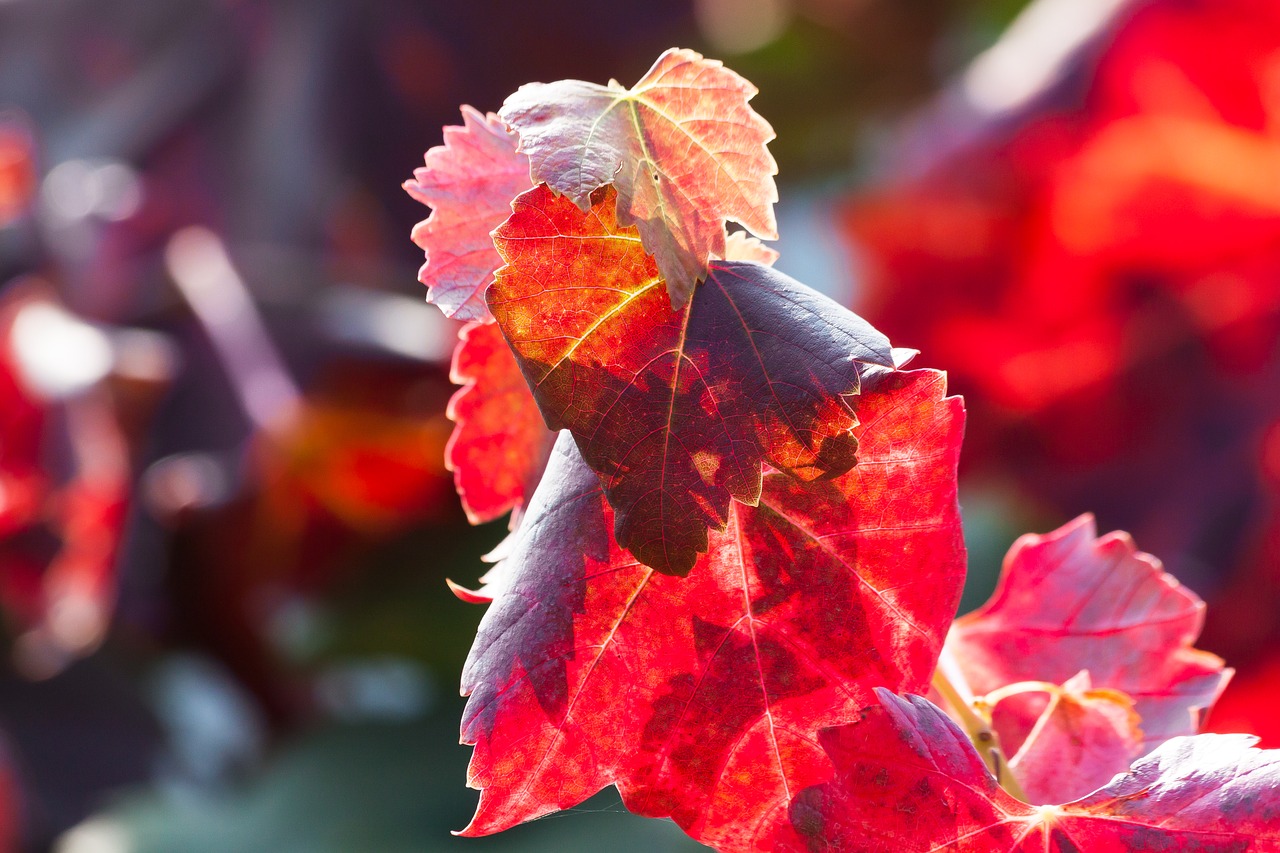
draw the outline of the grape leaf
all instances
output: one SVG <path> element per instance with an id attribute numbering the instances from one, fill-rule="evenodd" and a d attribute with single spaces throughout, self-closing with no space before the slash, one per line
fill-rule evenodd
<path id="1" fill-rule="evenodd" d="M 489 233 L 510 215 L 510 201 L 530 187 L 528 157 L 516 151 L 516 139 L 495 114 L 486 116 L 466 105 L 462 109 L 464 125 L 443 128 L 444 143 L 425 152 L 425 166 L 415 170 L 414 178 L 402 185 L 415 199 L 433 208 L 430 216 L 413 228 L 412 239 L 426 252 L 426 260 L 419 273 L 420 280 L 428 286 L 428 300 L 436 304 L 446 316 L 462 320 L 476 320 L 487 316 L 483 292 L 501 261 L 493 247 Z"/>
<path id="2" fill-rule="evenodd" d="M 697 283 L 708 274 L 709 258 L 725 256 L 725 221 L 733 218 L 759 237 L 777 239 L 773 205 L 778 198 L 773 176 L 778 169 L 765 144 L 775 136 L 770 125 L 746 104 L 758 90 L 734 72 L 690 50 L 671 49 L 665 52 L 632 90 L 623 89 L 615 80 L 605 86 L 574 80 L 524 85 L 505 101 L 499 115 L 520 134 L 520 150 L 529 156 L 533 182 L 544 182 L 558 194 L 566 195 L 584 211 L 590 209 L 593 190 L 612 183 L 619 196 L 618 222 L 637 227 L 646 250 L 655 257 L 676 309 L 688 302 Z"/>
<path id="3" fill-rule="evenodd" d="M 781 471 L 807 479 L 843 473 L 855 463 L 856 442 L 850 431 L 857 420 L 850 397 L 859 391 L 859 362 L 894 366 L 888 340 L 859 317 L 770 267 L 743 261 L 718 261 L 690 304 L 675 311 L 661 291 L 662 278 L 633 230 L 616 223 L 613 188 L 602 189 L 588 214 L 542 185 L 517 198 L 511 218 L 494 232 L 494 242 L 505 261 L 488 293 L 489 306 L 512 348 L 549 427 L 571 429 L 588 464 L 601 476 L 616 517 L 617 540 L 644 563 L 669 574 L 686 574 L 707 546 L 707 527 L 724 530 L 731 498 L 753 505 L 759 498 L 762 459 Z"/>
<path id="4" fill-rule="evenodd" d="M 727 531 L 713 535 L 711 550 L 685 579 L 664 576 L 636 562 L 610 537 L 611 513 L 595 477 L 567 435 L 562 435 L 510 551 L 502 590 L 485 615 L 463 673 L 463 742 L 475 744 L 468 783 L 483 790 L 477 813 L 463 835 L 484 835 L 577 803 L 611 782 L 617 784 L 629 809 L 648 816 L 671 816 L 694 837 L 723 849 L 737 849 L 742 833 L 830 770 L 813 737 L 820 726 L 857 719 L 876 685 L 910 690 L 927 684 L 963 579 L 964 552 L 956 500 L 955 474 L 963 425 L 962 402 L 945 396 L 945 376 L 936 372 L 875 372 L 863 402 L 863 463 L 840 477 L 808 484 L 773 472 L 766 477 L 759 506 L 734 505 Z"/>
<path id="5" fill-rule="evenodd" d="M 469 520 L 474 524 L 490 521 L 526 503 L 544 470 L 556 434 L 546 428 L 517 365 L 496 324 L 476 320 L 461 330 L 451 370 L 451 381 L 462 386 L 450 399 L 447 414 L 457 424 L 445 449 L 446 466 L 453 472 L 456 487 Z"/>
<path id="6" fill-rule="evenodd" d="M 452 382 L 462 386 L 450 401 L 448 415 L 457 424 L 446 451 L 446 464 L 454 474 L 456 487 L 466 513 L 473 524 L 490 521 L 526 503 L 544 469 L 556 434 L 547 429 L 518 367 L 496 325 L 475 320 L 460 331 L 451 371 Z M 772 265 L 779 253 L 740 232 L 733 233 L 726 242 L 726 260 L 750 260 Z"/>
<path id="7" fill-rule="evenodd" d="M 1011 744 L 1004 731 L 1000 731 L 1002 746 L 1013 753 L 1008 766 L 1031 803 L 1062 803 L 1090 793 L 1105 784 L 1142 754 L 1143 737 L 1133 700 L 1121 691 L 1093 687 L 1088 671 L 1083 671 L 1061 685 L 1043 685 L 1044 707 L 1038 714 L 1028 716 L 1035 723 L 1020 745 Z M 998 705 L 994 712 L 998 730 L 1001 709 Z M 1027 694 L 1018 694 L 1017 699 L 1032 698 Z"/>
<path id="8" fill-rule="evenodd" d="M 1221 853 L 1280 850 L 1280 752 L 1252 749 L 1253 738 L 1242 735 L 1204 735 L 1176 738 L 1134 764 L 1130 771 L 1089 796 L 1064 805 L 1034 806 L 1017 801 L 999 787 L 964 734 L 938 709 L 920 697 L 901 698 L 879 689 L 880 704 L 860 723 L 824 730 L 818 738 L 837 769 L 833 781 L 801 791 L 791 804 L 788 821 L 762 832 L 754 849 L 793 853 L 827 850 L 1025 851 L 1029 853 L 1126 853 L 1137 850 L 1173 850 Z"/>
<path id="9" fill-rule="evenodd" d="M 1025 535 L 1010 549 L 995 595 L 982 608 L 957 620 L 947 641 L 975 694 L 983 694 L 1020 681 L 1062 682 L 1086 668 L 1096 686 L 1123 691 L 1135 699 L 1147 751 L 1170 737 L 1192 734 L 1230 676 L 1220 657 L 1192 648 L 1202 626 L 1204 606 L 1200 599 L 1164 571 L 1156 558 L 1138 551 L 1127 534 L 1116 532 L 1097 539 L 1093 517 L 1084 515 L 1049 535 Z"/>

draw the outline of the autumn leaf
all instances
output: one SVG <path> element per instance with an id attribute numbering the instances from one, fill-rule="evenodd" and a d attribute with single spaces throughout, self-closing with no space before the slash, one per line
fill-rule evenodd
<path id="1" fill-rule="evenodd" d="M 997 785 L 968 739 L 944 713 L 920 697 L 901 698 L 879 689 L 880 706 L 870 710 L 862 723 L 823 730 L 818 739 L 835 766 L 835 779 L 799 792 L 791 804 L 786 822 L 760 832 L 754 849 L 790 853 L 820 850 L 861 851 L 906 850 L 1060 853 L 1126 853 L 1137 850 L 1194 850 L 1200 853 L 1280 850 L 1280 752 L 1252 749 L 1253 738 L 1242 735 L 1203 735 L 1174 739 L 1134 764 L 1131 770 L 1085 798 L 1061 805 L 1033 806 L 1014 799 Z"/>
<path id="2" fill-rule="evenodd" d="M 499 115 L 520 134 L 520 150 L 529 156 L 533 182 L 543 182 L 587 212 L 595 189 L 613 183 L 619 196 L 618 223 L 637 226 L 646 251 L 655 256 L 675 308 L 684 307 L 697 285 L 709 272 L 709 259 L 725 256 L 725 221 L 731 218 L 765 240 L 778 238 L 772 204 L 777 201 L 776 164 L 765 145 L 774 135 L 770 125 L 747 105 L 757 89 L 721 64 L 689 50 L 673 49 L 666 51 L 633 89 L 625 89 L 613 80 L 607 87 L 576 80 L 527 84 L 507 99 Z"/>
<path id="3" fill-rule="evenodd" d="M 402 185 L 414 198 L 433 209 L 428 218 L 415 226 L 411 237 L 427 254 L 418 278 L 429 287 L 428 300 L 436 304 L 446 316 L 462 320 L 476 320 L 488 316 L 483 294 L 501 260 L 494 249 L 489 233 L 509 216 L 511 200 L 532 186 L 527 156 L 516 151 L 516 141 L 496 114 L 485 115 L 466 105 L 462 109 L 464 125 L 443 128 L 444 144 L 426 151 L 425 166 L 415 170 L 414 178 Z"/>
<path id="4" fill-rule="evenodd" d="M 1085 515 L 1047 535 L 1025 535 L 1010 549 L 996 593 L 982 608 L 957 620 L 947 640 L 975 694 L 982 695 L 1020 681 L 1064 682 L 1083 669 L 1088 670 L 1095 686 L 1123 691 L 1134 699 L 1144 735 L 1144 752 L 1174 736 L 1196 734 L 1202 718 L 1230 677 L 1220 658 L 1192 647 L 1202 627 L 1204 606 L 1198 597 L 1162 570 L 1159 560 L 1138 550 L 1127 534 L 1116 532 L 1097 539 L 1093 517 Z"/>
<path id="5" fill-rule="evenodd" d="M 445 451 L 446 466 L 453 472 L 455 485 L 469 520 L 474 524 L 490 521 L 526 504 L 545 467 L 556 434 L 547 429 L 519 369 L 496 324 L 476 320 L 461 330 L 451 370 L 452 381 L 462 386 L 449 401 L 448 415 L 456 424 Z"/>
<path id="6" fill-rule="evenodd" d="M 707 546 L 707 528 L 725 529 L 731 498 L 753 505 L 760 498 L 761 462 L 803 479 L 841 474 L 854 464 L 857 442 L 850 430 L 857 421 L 852 403 L 865 363 L 894 366 L 889 342 L 870 325 L 832 301 L 767 266 L 743 261 L 718 261 L 688 307 L 674 311 L 662 290 L 662 277 L 634 231 L 616 222 L 613 189 L 604 188 L 587 214 L 542 185 L 517 198 L 512 217 L 495 232 L 494 241 L 505 261 L 488 293 L 489 306 L 512 348 L 549 427 L 571 430 L 588 465 L 601 476 L 616 519 L 617 540 L 645 563 L 669 574 L 686 574 Z"/>
<path id="7" fill-rule="evenodd" d="M 485 615 L 464 671 L 463 742 L 476 744 L 468 782 L 482 791 L 478 812 L 463 835 L 486 835 L 581 801 L 609 783 L 617 783 L 628 809 L 649 816 L 670 816 L 694 837 L 723 850 L 741 849 L 745 834 L 802 788 L 823 780 L 830 770 L 813 736 L 820 727 L 857 719 L 878 685 L 908 690 L 927 685 L 962 583 L 965 562 L 954 482 L 963 422 L 962 402 L 945 396 L 945 376 L 936 372 L 876 372 L 862 402 L 862 463 L 841 477 L 807 484 L 774 472 L 766 476 L 758 508 L 734 504 L 726 532 L 713 534 L 711 548 L 686 579 L 665 576 L 638 563 L 611 538 L 612 512 L 572 441 L 562 434 L 506 562 L 503 588 Z"/>

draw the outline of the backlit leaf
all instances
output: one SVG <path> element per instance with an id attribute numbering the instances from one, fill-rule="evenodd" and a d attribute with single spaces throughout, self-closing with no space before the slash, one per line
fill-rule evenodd
<path id="1" fill-rule="evenodd" d="M 1135 700 L 1147 750 L 1174 736 L 1192 734 L 1230 676 L 1217 656 L 1192 648 L 1202 626 L 1204 606 L 1197 596 L 1163 571 L 1158 559 L 1138 551 L 1127 534 L 1116 532 L 1097 539 L 1093 517 L 1086 515 L 1047 535 L 1026 535 L 1010 549 L 996 593 L 984 607 L 956 621 L 948 640 L 974 693 L 980 695 L 1019 681 L 1063 682 L 1087 668 L 1095 686 L 1123 691 Z"/>
<path id="2" fill-rule="evenodd" d="M 754 849 L 790 853 L 824 850 L 855 851 L 908 850 L 1049 853 L 1126 853 L 1139 850 L 1192 851 L 1199 853 L 1237 853 L 1280 850 L 1280 752 L 1252 749 L 1253 738 L 1241 735 L 1205 735 L 1171 740 L 1094 794 L 1064 805 L 1032 806 L 1014 799 L 998 786 L 965 735 L 938 709 L 919 697 L 900 698 L 880 689 L 881 706 L 870 710 L 862 723 L 822 731 L 819 740 L 837 769 L 834 780 L 802 791 L 790 805 L 789 820 L 773 831 L 762 831 Z"/>
<path id="3" fill-rule="evenodd" d="M 455 485 L 471 523 L 484 523 L 525 505 L 545 467 L 556 434 L 546 428 L 519 369 L 496 324 L 476 320 L 461 330 L 450 377 L 461 387 L 449 401 L 448 416 L 457 424 L 445 450 L 446 465 L 454 472 Z"/>
<path id="4" fill-rule="evenodd" d="M 964 558 L 954 480 L 964 417 L 960 399 L 945 397 L 945 377 L 935 372 L 874 372 L 862 404 L 862 463 L 841 477 L 807 484 L 773 472 L 766 477 L 758 508 L 734 504 L 726 532 L 712 534 L 711 549 L 684 579 L 662 575 L 636 562 L 611 537 L 612 515 L 599 483 L 567 436 L 562 435 L 504 566 L 503 588 L 483 619 L 463 675 L 463 691 L 470 695 L 462 726 L 463 741 L 475 744 L 469 782 L 483 791 L 477 814 L 463 835 L 484 835 L 580 802 L 604 786 L 616 782 L 629 809 L 641 814 L 672 817 L 693 836 L 722 850 L 741 850 L 756 823 L 784 808 L 794 792 L 825 779 L 830 769 L 814 738 L 819 727 L 858 719 L 878 685 L 911 691 L 927 684 L 962 582 Z"/>
<path id="5" fill-rule="evenodd" d="M 760 497 L 761 462 L 803 479 L 842 474 L 854 465 L 857 442 L 850 430 L 857 421 L 850 397 L 858 393 L 860 362 L 894 366 L 888 341 L 865 321 L 823 296 L 765 265 L 740 261 L 718 261 L 687 307 L 673 311 L 653 258 L 645 253 L 635 230 L 617 224 L 612 188 L 598 191 L 596 204 L 586 214 L 542 185 L 517 198 L 512 217 L 495 232 L 494 241 L 505 261 L 487 298 L 550 428 L 571 430 L 588 465 L 601 476 L 616 517 L 617 540 L 646 564 L 668 573 L 685 575 L 707 545 L 707 528 L 725 529 L 731 498 L 753 505 Z"/>
<path id="6" fill-rule="evenodd" d="M 593 190 L 612 183 L 619 194 L 618 222 L 637 227 L 645 247 L 656 259 L 675 307 L 684 306 L 698 281 L 706 277 L 710 258 L 725 256 L 725 221 L 732 218 L 760 237 L 775 240 L 776 164 L 765 145 L 774 135 L 770 125 L 746 104 L 758 91 L 739 75 L 690 50 L 669 49 L 630 91 L 613 81 L 607 87 L 575 80 L 527 84 L 507 99 L 499 114 L 520 134 L 520 150 L 529 155 L 533 181 L 547 183 L 556 193 L 566 195 L 584 211 L 590 209 Z"/>
<path id="7" fill-rule="evenodd" d="M 491 243 L 490 232 L 510 214 L 510 201 L 531 186 L 527 156 L 516 151 L 516 139 L 495 114 L 486 116 L 465 105 L 462 110 L 465 125 L 444 127 L 444 144 L 426 151 L 425 166 L 415 170 L 414 179 L 404 183 L 404 188 L 417 200 L 433 208 L 429 217 L 415 226 L 411 237 L 427 254 L 418 278 L 429 287 L 428 300 L 436 304 L 446 316 L 462 320 L 475 320 L 487 316 L 483 292 L 501 261 Z"/>

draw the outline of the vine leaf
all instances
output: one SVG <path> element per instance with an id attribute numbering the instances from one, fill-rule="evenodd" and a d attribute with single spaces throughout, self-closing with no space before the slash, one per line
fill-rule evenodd
<path id="1" fill-rule="evenodd" d="M 451 399 L 446 413 L 456 425 L 445 450 L 445 464 L 454 474 L 455 485 L 469 520 L 474 524 L 490 521 L 525 506 L 544 469 L 556 436 L 544 424 L 517 365 L 498 328 L 493 322 L 474 321 L 461 330 L 451 369 L 451 381 L 462 386 Z"/>
<path id="2" fill-rule="evenodd" d="M 643 562 L 666 573 L 685 575 L 708 545 L 708 528 L 725 529 L 731 499 L 754 505 L 760 496 L 762 461 L 803 480 L 841 474 L 854 465 L 857 442 L 851 431 L 857 421 L 852 402 L 867 364 L 895 365 L 888 340 L 858 316 L 770 267 L 746 261 L 717 261 L 690 304 L 675 311 L 662 291 L 662 277 L 635 232 L 616 222 L 613 188 L 600 189 L 588 213 L 541 185 L 516 199 L 512 215 L 493 235 L 505 263 L 488 292 L 489 306 L 511 347 L 549 428 L 571 430 L 588 465 L 599 474 L 616 515 L 616 539 Z"/>
<path id="3" fill-rule="evenodd" d="M 1064 805 L 1032 806 L 1014 799 L 1000 788 L 965 735 L 943 712 L 920 697 L 900 698 L 878 689 L 881 706 L 871 709 L 861 723 L 823 730 L 818 739 L 835 766 L 835 779 L 800 792 L 790 805 L 787 821 L 761 830 L 754 849 L 791 853 L 825 850 L 891 849 L 1047 853 L 1122 853 L 1135 850 L 1193 850 L 1205 853 L 1279 849 L 1280 830 L 1280 751 L 1253 749 L 1254 738 L 1243 735 L 1203 735 L 1173 739 L 1133 765 L 1131 770 L 1088 796 Z"/>
<path id="4" fill-rule="evenodd" d="M 462 106 L 463 126 L 444 127 L 444 144 L 426 151 L 425 162 L 403 186 L 414 198 L 432 208 L 432 213 L 412 230 L 412 239 L 427 255 L 418 277 L 428 288 L 428 300 L 436 304 L 446 316 L 466 321 L 487 317 L 483 293 L 501 262 L 492 244 L 490 232 L 509 216 L 511 200 L 532 186 L 527 156 L 516 151 L 516 139 L 496 115 L 485 115 L 468 106 Z"/>
<path id="5" fill-rule="evenodd" d="M 1217 656 L 1192 648 L 1203 623 L 1204 602 L 1164 571 L 1156 557 L 1138 551 L 1128 534 L 1117 532 L 1098 538 L 1092 516 L 1084 515 L 1048 535 L 1024 535 L 1010 549 L 995 594 L 982 608 L 957 620 L 947 641 L 974 693 L 980 695 L 1019 681 L 1064 682 L 1081 670 L 1088 670 L 1094 686 L 1122 691 L 1134 699 L 1144 735 L 1144 753 L 1171 737 L 1193 734 L 1231 675 Z"/>
<path id="6" fill-rule="evenodd" d="M 725 220 L 733 219 L 764 239 L 777 239 L 773 205 L 777 200 L 776 165 L 765 144 L 775 136 L 770 125 L 746 103 L 758 92 L 750 83 L 721 64 L 686 49 L 667 50 L 632 90 L 613 82 L 605 86 L 574 80 L 524 85 L 506 100 L 499 115 L 520 134 L 520 150 L 529 155 L 532 179 L 569 198 L 584 211 L 589 210 L 594 190 L 613 183 L 619 196 L 618 222 L 637 227 L 646 250 L 655 256 L 674 306 L 679 309 L 691 298 L 696 284 L 708 274 L 711 257 L 725 257 Z"/>
<path id="7" fill-rule="evenodd" d="M 463 741 L 475 745 L 468 782 L 483 791 L 477 813 L 462 835 L 484 835 L 574 804 L 616 782 L 629 810 L 648 816 L 670 816 L 694 837 L 723 850 L 741 850 L 752 825 L 784 808 L 794 792 L 827 778 L 830 768 L 815 740 L 819 727 L 858 719 L 878 685 L 911 691 L 927 685 L 962 585 L 965 559 L 956 498 L 956 469 L 963 426 L 962 402 L 945 396 L 945 377 L 937 371 L 875 372 L 863 402 L 863 463 L 840 477 L 808 484 L 770 472 L 757 507 L 734 505 L 726 532 L 713 534 L 711 548 L 686 579 L 665 576 L 634 561 L 611 537 L 611 510 L 573 442 L 563 433 L 504 564 L 501 588 L 482 622 L 463 673 Z"/>

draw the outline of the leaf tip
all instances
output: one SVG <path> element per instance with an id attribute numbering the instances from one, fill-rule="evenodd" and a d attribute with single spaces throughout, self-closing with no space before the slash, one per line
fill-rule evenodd
<path id="1" fill-rule="evenodd" d="M 445 581 L 448 588 L 459 600 L 469 604 L 479 604 L 486 605 L 492 603 L 493 599 L 492 596 L 479 591 L 469 589 L 458 584 L 450 579 L 446 578 Z"/>

